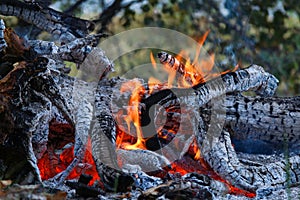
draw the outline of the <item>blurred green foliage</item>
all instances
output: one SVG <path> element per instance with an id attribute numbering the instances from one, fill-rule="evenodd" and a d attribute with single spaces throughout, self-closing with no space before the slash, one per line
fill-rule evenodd
<path id="1" fill-rule="evenodd" d="M 77 7 L 72 14 L 85 18 L 97 19 L 100 15 L 102 11 L 106 9 L 115 2 L 127 3 L 132 2 L 129 6 L 122 7 L 108 24 L 107 31 L 112 34 L 138 27 L 153 26 L 173 29 L 188 35 L 197 40 L 209 29 L 210 33 L 205 43 L 205 47 L 208 52 L 214 52 L 216 55 L 216 65 L 222 69 L 230 69 L 238 63 L 243 67 L 245 67 L 252 63 L 260 65 L 280 79 L 279 95 L 293 95 L 300 94 L 300 71 L 299 67 L 300 61 L 300 5 L 297 0 L 250 0 L 246 1 L 240 0 L 215 0 L 211 1 L 195 0 L 165 0 L 161 1 L 155 0 L 86 0 Z M 150 50 L 143 50 L 133 52 L 123 56 L 115 62 L 117 74 L 122 74 L 134 67 L 142 64 L 150 62 L 149 56 Z M 75 0 L 53 0 L 51 5 L 57 9 L 66 10 L 77 1 Z M 154 36 L 148 40 L 153 40 Z"/>
<path id="2" fill-rule="evenodd" d="M 299 67 L 300 61 L 300 24 L 299 17 L 300 5 L 296 0 L 276 1 L 250 0 L 252 1 L 232 0 L 206 1 L 172 0 L 161 1 L 153 0 L 149 0 L 137 6 L 129 8 L 125 11 L 123 15 L 117 17 L 110 25 L 109 30 L 114 33 L 136 27 L 151 26 L 155 26 L 173 29 L 188 35 L 196 39 L 202 36 L 206 30 L 210 30 L 210 34 L 206 42 L 207 51 L 216 53 L 216 64 L 223 69 L 227 69 L 235 66 L 238 62 L 243 68 L 252 63 L 261 65 L 280 79 L 279 95 L 293 95 L 300 94 L 300 71 Z M 122 73 L 129 68 L 145 62 L 146 57 L 148 60 L 149 55 L 140 53 L 135 57 L 132 56 L 121 58 L 118 71 Z"/>

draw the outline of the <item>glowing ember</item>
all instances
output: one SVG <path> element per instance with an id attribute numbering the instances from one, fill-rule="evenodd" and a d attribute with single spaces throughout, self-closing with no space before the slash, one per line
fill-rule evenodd
<path id="1" fill-rule="evenodd" d="M 173 83 L 175 79 L 178 87 L 185 88 L 189 88 L 198 84 L 203 83 L 211 79 L 226 73 L 237 70 L 238 66 L 237 66 L 232 70 L 225 71 L 221 73 L 213 72 L 215 55 L 211 54 L 207 59 L 200 58 L 201 47 L 202 47 L 208 35 L 209 31 L 207 31 L 199 40 L 199 47 L 196 51 L 196 55 L 192 63 L 188 57 L 188 53 L 184 51 L 175 56 L 173 56 L 165 52 L 158 53 L 158 57 L 168 75 L 168 83 L 162 83 L 158 79 L 151 77 L 149 78 L 148 83 L 149 94 L 152 94 L 162 89 L 171 88 L 175 85 Z M 142 131 L 139 117 L 140 115 L 140 103 L 142 98 L 146 91 L 141 82 L 135 80 L 133 81 L 129 81 L 123 84 L 121 88 L 121 92 L 131 92 L 131 96 L 128 104 L 127 115 L 122 119 L 126 121 L 129 133 L 132 130 L 130 126 L 132 124 L 134 125 L 136 132 L 136 138 L 130 134 L 126 133 L 120 129 L 118 129 L 117 140 L 118 147 L 126 149 L 146 149 L 145 142 Z M 195 142 L 193 142 L 189 149 L 188 153 L 179 160 L 172 162 L 171 169 L 166 170 L 170 173 L 179 173 L 183 175 L 190 172 L 196 172 L 208 175 L 217 180 L 224 182 L 228 186 L 230 193 L 242 195 L 249 197 L 255 197 L 255 194 L 236 188 L 218 176 L 203 159 L 200 151 Z M 150 54 L 150 59 L 155 70 L 157 67 L 153 54 Z M 158 137 L 163 138 L 165 137 L 158 132 Z"/>
<path id="2" fill-rule="evenodd" d="M 73 144 L 74 136 L 68 138 L 73 138 L 68 141 L 61 139 L 62 135 L 68 135 L 68 132 L 73 129 L 70 125 L 66 124 L 61 124 L 52 121 L 50 124 L 50 132 L 49 134 L 50 140 L 48 141 L 47 150 L 44 154 L 41 159 L 38 160 L 38 165 L 40 173 L 42 180 L 46 180 L 53 177 L 59 173 L 65 170 L 70 164 L 74 158 L 74 146 Z M 84 158 L 72 171 L 66 179 L 78 179 L 81 174 L 87 174 L 93 177 L 89 184 L 89 186 L 93 184 L 95 180 L 99 180 L 100 179 L 98 175 L 94 161 L 92 157 L 91 150 L 91 143 L 89 139 L 86 149 L 87 148 L 85 153 Z M 57 133 L 63 133 L 60 137 Z M 66 142 L 70 142 L 67 145 Z"/>
<path id="3" fill-rule="evenodd" d="M 120 93 L 131 93 L 125 115 L 121 109 L 116 115 L 118 124 L 127 124 L 127 131 L 123 130 L 120 126 L 117 126 L 117 140 L 116 138 L 117 147 L 129 150 L 136 149 L 146 149 L 146 133 L 143 135 L 140 118 L 141 114 L 141 101 L 145 94 L 152 94 L 160 90 L 174 87 L 173 81 L 176 80 L 177 87 L 188 88 L 198 84 L 203 83 L 212 78 L 221 75 L 218 73 L 212 73 L 215 57 L 213 53 L 206 59 L 199 59 L 202 46 L 207 37 L 209 32 L 207 32 L 199 39 L 199 47 L 196 51 L 196 55 L 192 63 L 190 59 L 183 60 L 188 57 L 187 52 L 182 51 L 176 57 L 164 52 L 158 54 L 159 59 L 168 73 L 168 82 L 164 83 L 153 77 L 149 78 L 147 91 L 140 81 L 136 79 L 123 83 L 120 89 Z M 242 195 L 249 197 L 255 197 L 255 194 L 234 187 L 217 175 L 204 160 L 201 156 L 201 153 L 195 141 L 190 146 L 187 153 L 181 158 L 172 163 L 170 169 L 165 169 L 169 173 L 178 173 L 182 175 L 192 172 L 195 172 L 208 175 L 217 180 L 224 182 L 228 186 L 230 193 Z M 38 162 L 38 166 L 40 170 L 42 179 L 46 180 L 65 170 L 74 158 L 74 146 L 69 144 L 74 144 L 72 140 L 67 141 L 63 139 L 61 144 L 58 145 L 54 142 L 48 142 L 48 148 L 44 155 Z M 89 184 L 93 184 L 95 180 L 100 180 L 91 154 L 91 145 L 89 140 L 84 159 L 70 174 L 68 179 L 78 178 L 83 173 L 92 175 L 93 179 Z M 73 128 L 66 124 L 50 124 L 50 131 L 57 133 L 48 136 L 56 135 L 55 138 L 69 132 L 74 140 Z M 154 68 L 157 68 L 153 54 L 151 52 L 150 58 Z M 168 140 L 167 135 L 163 135 L 158 131 L 158 137 L 162 139 Z M 166 110 L 166 112 L 176 112 L 173 110 Z M 221 72 L 221 74 L 228 73 L 229 71 Z M 177 131 L 173 130 L 174 136 Z M 237 66 L 232 71 L 237 70 Z M 170 132 L 174 129 L 175 125 L 173 124 L 173 128 Z M 181 148 L 178 142 L 178 148 Z M 176 138 L 174 142 L 176 146 Z"/>
<path id="4" fill-rule="evenodd" d="M 181 173 L 179 174 L 184 175 L 187 173 L 196 172 L 200 174 L 208 175 L 214 179 L 219 181 L 225 183 L 229 190 L 230 195 L 231 194 L 238 195 L 242 195 L 250 198 L 254 198 L 257 194 L 250 192 L 237 188 L 233 186 L 228 182 L 220 177 L 219 175 L 215 173 L 211 167 L 200 157 L 199 160 L 195 160 L 195 157 L 198 152 L 198 150 L 195 141 L 190 147 L 188 153 L 180 159 L 172 163 L 172 168 L 167 172 L 175 174 L 176 173 Z M 200 161 L 200 166 L 199 164 Z"/>

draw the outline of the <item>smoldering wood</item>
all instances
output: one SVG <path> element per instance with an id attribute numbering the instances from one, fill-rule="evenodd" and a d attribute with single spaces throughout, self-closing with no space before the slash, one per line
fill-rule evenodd
<path id="1" fill-rule="evenodd" d="M 154 113 L 149 111 L 153 106 L 157 104 L 161 105 L 169 110 L 168 112 L 173 113 L 167 119 L 166 125 L 170 122 L 173 131 L 177 132 L 177 127 L 181 118 L 174 114 L 175 113 L 181 115 L 180 108 L 179 104 L 183 104 L 188 107 L 195 108 L 199 108 L 203 106 L 212 99 L 216 98 L 231 92 L 241 92 L 251 90 L 253 90 L 257 93 L 264 96 L 269 96 L 273 95 L 277 87 L 278 81 L 274 76 L 264 71 L 262 67 L 255 65 L 253 65 L 245 69 L 234 72 L 228 73 L 220 77 L 204 83 L 199 84 L 187 89 L 180 89 L 176 88 L 161 90 L 148 97 L 144 97 L 141 101 L 141 123 L 143 127 L 143 132 L 147 133 L 147 135 L 155 135 L 147 140 L 152 146 L 153 150 L 159 149 L 163 142 L 158 139 L 157 140 L 154 122 Z M 162 130 L 162 131 L 166 132 L 162 135 L 170 135 L 172 139 L 172 134 L 168 134 L 169 131 L 165 125 Z M 179 109 L 175 109 L 170 106 L 175 106 L 176 104 Z M 168 145 L 168 142 L 164 143 Z"/>
<path id="2" fill-rule="evenodd" d="M 196 103 L 201 107 L 212 99 L 227 93 L 236 92 L 242 92 L 246 91 L 251 90 L 255 91 L 258 95 L 265 96 L 272 96 L 277 88 L 278 80 L 273 75 L 266 72 L 264 70 L 261 66 L 256 65 L 252 65 L 247 68 L 234 72 L 233 72 L 222 75 L 221 78 L 217 78 L 212 81 L 194 86 L 190 89 L 175 89 L 163 90 L 158 92 L 142 100 L 146 107 L 149 107 L 158 103 L 166 98 L 171 100 L 175 98 L 179 98 L 181 102 L 194 102 L 193 99 L 198 98 Z"/>
<path id="3" fill-rule="evenodd" d="M 213 168 L 217 172 L 226 180 L 231 180 L 231 182 L 239 187 L 254 191 L 261 187 L 278 187 L 287 186 L 287 184 L 297 184 L 299 174 L 297 169 L 299 164 L 299 159 L 297 155 L 293 156 L 289 159 L 280 161 L 273 163 L 256 164 L 255 166 L 244 166 L 237 158 L 235 151 L 231 145 L 231 141 L 229 133 L 224 129 L 219 136 L 206 134 L 208 127 L 214 129 L 213 132 L 218 132 L 223 127 L 216 127 L 209 122 L 210 117 L 205 115 L 205 111 L 209 110 L 205 106 L 200 109 L 200 123 L 204 119 L 208 120 L 199 125 L 199 130 L 200 134 L 196 134 L 197 141 L 204 157 Z M 277 146 L 283 144 L 296 145 L 298 138 L 293 129 L 297 132 L 297 107 L 298 97 L 290 98 L 251 98 L 243 97 L 238 94 L 226 100 L 225 107 L 228 109 L 224 117 L 226 120 L 225 128 L 228 128 L 231 133 L 231 138 L 261 140 L 268 144 L 277 145 L 276 152 L 281 148 Z M 270 84 L 273 92 L 276 88 L 276 84 Z M 267 95 L 272 95 L 267 87 L 265 87 Z M 292 176 L 288 183 L 286 180 L 289 173 Z M 285 168 L 289 166 L 290 173 Z"/>
<path id="4" fill-rule="evenodd" d="M 48 139 L 49 125 L 50 120 L 54 118 L 58 121 L 70 123 L 75 129 L 75 159 L 66 170 L 46 183 L 59 186 L 65 179 L 73 168 L 82 158 L 85 148 L 89 131 L 89 127 L 92 120 L 94 97 L 94 92 L 96 88 L 96 83 L 89 83 L 69 77 L 57 71 L 56 61 L 51 62 L 51 59 L 40 59 L 36 57 L 13 66 L 12 70 L 1 79 L 1 94 L 9 98 L 9 105 L 13 113 L 14 118 L 18 123 L 19 128 L 15 128 L 18 137 L 16 138 L 13 133 L 9 135 L 5 145 L 14 145 L 19 142 L 18 147 L 23 151 L 35 174 L 34 179 L 41 183 L 41 181 L 36 159 L 41 157 L 45 150 L 45 145 Z M 98 65 L 98 72 L 103 75 L 111 69 L 111 64 L 102 52 L 100 48 L 96 61 Z M 79 41 L 79 46 L 76 42 L 69 46 L 75 51 L 84 47 Z M 4 51 L 11 51 L 7 47 Z M 32 146 L 37 147 L 35 152 Z M 41 52 L 40 54 L 35 56 L 42 56 Z M 14 64 L 8 62 L 7 65 Z"/>
<path id="5" fill-rule="evenodd" d="M 111 191 L 127 191 L 129 186 L 133 185 L 133 179 L 130 175 L 123 172 L 118 165 L 117 161 L 115 148 L 116 142 L 116 123 L 112 114 L 110 105 L 112 92 L 114 85 L 117 83 L 118 79 L 113 79 L 109 81 L 107 80 L 100 81 L 98 85 L 97 91 L 95 97 L 95 107 L 97 108 L 95 112 L 96 120 L 93 131 L 91 132 L 92 150 L 94 159 L 100 176 L 106 188 Z"/>
<path id="6" fill-rule="evenodd" d="M 118 82 L 126 81 L 116 78 L 107 80 L 105 76 L 112 66 L 111 62 L 106 58 L 101 49 L 92 47 L 96 37 L 88 36 L 56 48 L 54 44 L 36 41 L 35 55 L 26 61 L 4 64 L 12 67 L 0 80 L 0 101 L 4 103 L 0 108 L 0 115 L 4 115 L 8 122 L 4 127 L 10 132 L 0 132 L 2 147 L 16 146 L 25 158 L 21 161 L 25 161 L 29 180 L 24 181 L 28 183 L 41 182 L 36 160 L 43 153 L 45 144 L 48 138 L 49 120 L 53 118 L 71 124 L 75 130 L 75 151 L 76 157 L 67 170 L 44 183 L 52 188 L 57 188 L 62 184 L 70 171 L 82 157 L 88 133 L 90 133 L 94 160 L 105 187 L 106 191 L 120 191 L 125 192 L 132 191 L 137 198 L 149 197 L 153 188 L 158 187 L 158 191 L 164 191 L 153 195 L 172 197 L 173 193 L 191 195 L 197 188 L 209 197 L 214 194 L 213 189 L 220 186 L 220 182 L 213 180 L 209 177 L 193 176 L 189 174 L 178 179 L 172 178 L 174 182 L 165 185 L 162 179 L 145 174 L 140 166 L 130 162 L 125 164 L 122 168 L 117 163 L 116 140 L 117 125 L 113 116 L 111 105 L 113 91 Z M 258 139 L 269 144 L 290 140 L 290 145 L 296 145 L 298 138 L 297 132 L 298 110 L 297 106 L 298 98 L 248 97 L 241 96 L 241 92 L 253 90 L 260 96 L 272 96 L 276 89 L 278 82 L 274 76 L 264 71 L 262 67 L 254 65 L 249 68 L 226 74 L 205 84 L 201 84 L 189 89 L 179 89 L 158 91 L 153 94 L 147 91 L 142 103 L 148 106 L 145 113 L 141 115 L 141 119 L 149 117 L 147 109 L 158 103 L 168 108 L 173 106 L 180 102 L 197 108 L 193 113 L 195 117 L 193 123 L 197 125 L 193 132 L 201 150 L 203 157 L 213 169 L 218 174 L 233 185 L 252 191 L 258 191 L 258 195 L 265 195 L 264 187 L 272 187 L 276 188 L 286 187 L 290 184 L 299 184 L 299 167 L 300 158 L 296 151 L 292 152 L 290 158 L 277 157 L 269 162 L 255 160 L 240 159 L 241 152 L 237 154 L 237 150 L 232 147 L 232 140 Z M 60 60 L 69 59 L 62 54 L 71 55 L 76 51 L 84 52 L 80 60 L 75 61 L 85 67 L 98 64 L 89 61 L 88 65 L 84 62 L 90 55 L 95 56 L 101 65 L 102 79 L 99 83 L 90 83 L 72 78 L 58 71 L 56 58 Z M 158 161 L 153 163 L 160 170 L 161 159 L 168 164 L 168 159 L 147 150 L 143 151 L 133 151 L 127 154 L 125 150 L 121 150 L 125 161 L 128 156 L 139 158 L 145 153 L 146 157 Z M 225 127 L 218 127 L 218 124 L 211 124 L 210 116 L 219 107 L 224 106 L 225 112 L 216 117 L 225 118 Z M 49 19 L 61 24 L 73 21 L 65 20 L 53 11 L 49 11 L 50 17 L 46 15 L 46 25 Z M 19 14 L 20 7 L 17 2 L 15 11 L 6 10 L 12 4 L 3 0 L 0 6 L 6 13 Z M 210 101 L 218 102 L 218 98 L 225 94 L 229 95 L 215 109 L 211 109 Z M 31 13 L 35 14 L 39 7 L 30 8 L 26 6 L 23 14 Z M 2 177 L 13 178 L 7 172 L 7 165 L 1 168 Z M 221 130 L 220 135 L 210 135 L 209 129 Z M 220 191 L 215 191 L 215 195 L 222 195 L 227 193 L 226 186 Z M 24 47 L 24 52 L 18 52 L 19 59 L 23 59 L 28 47 Z M 69 39 L 74 37 L 64 33 L 59 35 Z M 175 123 L 178 118 L 169 118 L 169 123 Z M 3 22 L 0 27 L 0 37 L 4 30 Z M 289 172 L 291 180 L 285 180 Z M 61 53 L 51 58 L 56 51 Z M 133 191 L 132 185 L 140 189 Z M 2 44 L 6 44 L 5 40 L 0 38 Z M 3 45 L 2 50 L 7 50 L 7 46 Z M 279 125 L 268 126 L 274 122 Z M 290 166 L 288 173 L 285 166 Z M 38 149 L 33 149 L 33 143 Z M 17 121 L 17 125 L 11 118 Z M 218 186 L 212 186 L 212 182 Z M 297 150 L 297 146 L 292 146 Z M 40 58 L 36 55 L 45 57 Z M 263 154 L 259 155 L 265 158 Z"/>
<path id="7" fill-rule="evenodd" d="M 213 98 L 229 92 L 239 91 L 238 92 L 246 91 L 250 89 L 257 89 L 259 93 L 267 96 L 273 94 L 276 88 L 278 82 L 276 78 L 263 70 L 262 67 L 254 65 L 246 69 L 224 75 L 222 79 L 225 83 L 225 88 L 218 87 L 219 79 L 214 80 L 206 84 L 194 86 L 196 95 L 192 96 L 194 91 L 183 89 L 175 94 L 180 95 L 185 101 L 190 102 L 185 99 L 194 98 L 194 102 L 200 103 L 199 107 L 204 106 L 206 102 L 207 102 Z M 94 137 L 91 141 L 97 141 L 96 137 L 100 138 L 104 136 L 103 142 L 94 142 L 102 145 L 99 145 L 105 153 L 101 153 L 101 149 L 94 151 L 96 156 L 103 155 L 102 158 L 98 156 L 97 162 L 104 161 L 105 158 L 109 158 L 108 164 L 116 160 L 116 155 L 108 156 L 113 154 L 109 152 L 115 152 L 111 147 L 107 150 L 103 150 L 108 141 L 110 140 L 111 144 L 115 145 L 116 131 L 116 123 L 114 120 L 110 106 L 112 89 L 117 82 L 113 81 L 101 85 L 99 92 L 96 95 L 96 105 L 98 114 L 96 114 L 98 121 L 102 126 L 101 130 L 105 131 L 101 134 L 95 134 L 98 132 L 92 132 Z M 104 166 L 102 162 L 98 170 L 103 174 L 108 174 L 107 177 L 112 177 L 115 174 L 116 179 L 119 176 L 120 172 L 118 165 L 114 163 L 109 171 Z M 162 101 L 163 92 L 167 93 L 167 97 L 174 100 L 174 96 L 170 98 L 167 92 L 170 90 L 165 90 L 156 93 L 152 96 L 148 97 L 148 105 L 153 105 L 155 100 Z M 109 186 L 115 183 L 108 180 L 110 178 L 104 178 Z M 206 99 L 200 100 L 198 98 L 206 97 L 204 92 L 207 93 Z M 160 97 L 156 94 L 162 95 Z M 118 81 L 122 83 L 122 80 Z M 198 91 L 204 91 L 203 93 Z M 141 102 L 145 104 L 145 101 Z M 141 107 L 145 109 L 145 106 Z M 172 93 L 168 93 L 170 94 L 175 95 Z"/>
<path id="8" fill-rule="evenodd" d="M 265 98 L 259 97 L 247 97 L 240 95 L 228 95 L 225 102 L 226 110 L 226 116 L 225 129 L 218 139 L 212 144 L 205 139 L 206 131 L 208 127 L 202 121 L 200 124 L 200 137 L 196 137 L 204 157 L 209 164 L 224 178 L 233 182 L 238 186 L 245 189 L 254 191 L 260 188 L 274 187 L 281 188 L 291 184 L 297 185 L 300 177 L 299 170 L 299 136 L 298 132 L 299 116 L 299 97 L 284 97 L 286 98 L 272 97 Z M 252 141 L 257 154 L 264 154 L 268 153 L 277 154 L 285 152 L 288 148 L 290 154 L 288 158 L 281 158 L 277 161 L 260 163 L 253 163 L 248 166 L 240 162 L 236 152 L 237 148 L 233 148 L 231 139 L 246 145 L 248 141 Z M 201 108 L 200 114 L 204 120 L 209 120 L 207 114 L 211 114 L 207 108 Z M 286 178 L 289 173 L 290 178 L 287 182 Z"/>
<path id="9" fill-rule="evenodd" d="M 280 152 L 280 147 L 284 150 L 284 145 L 288 145 L 290 150 L 294 148 L 298 147 L 300 127 L 299 128 L 300 120 L 300 96 L 292 97 L 267 97 L 269 98 L 261 97 L 249 97 L 240 95 L 234 96 L 229 94 L 226 98 L 226 112 L 228 128 L 234 133 L 233 138 L 237 140 L 249 140 L 253 139 L 265 142 L 276 150 Z"/>
<path id="10" fill-rule="evenodd" d="M 118 160 L 123 164 L 121 165 L 126 165 L 130 164 L 131 165 L 135 165 L 139 166 L 141 171 L 149 172 L 163 170 L 163 167 L 171 165 L 170 161 L 164 156 L 163 156 L 152 151 L 139 149 L 128 151 L 121 149 L 120 149 L 116 152 L 117 154 Z"/>

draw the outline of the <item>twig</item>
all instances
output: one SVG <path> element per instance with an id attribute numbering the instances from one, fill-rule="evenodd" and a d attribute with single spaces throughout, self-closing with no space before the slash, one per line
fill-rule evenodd
<path id="1" fill-rule="evenodd" d="M 134 0 L 127 3 L 123 5 L 121 4 L 125 2 L 122 0 L 115 0 L 110 6 L 103 10 L 104 11 L 100 14 L 99 18 L 93 21 L 95 23 L 99 23 L 100 21 L 101 27 L 99 30 L 96 30 L 97 34 L 98 33 L 106 32 L 107 30 L 107 26 L 111 21 L 113 17 L 123 9 L 130 7 L 133 4 L 138 2 L 138 0 Z"/>
<path id="2" fill-rule="evenodd" d="M 64 13 L 68 14 L 72 14 L 74 11 L 74 10 L 78 8 L 78 6 L 79 6 L 87 0 L 77 0 L 79 1 L 75 1 L 77 2 L 64 11 Z"/>

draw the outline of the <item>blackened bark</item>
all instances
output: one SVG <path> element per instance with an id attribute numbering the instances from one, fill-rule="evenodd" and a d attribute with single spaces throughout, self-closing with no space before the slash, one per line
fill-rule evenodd
<path id="1" fill-rule="evenodd" d="M 8 16 L 15 16 L 25 21 L 38 27 L 39 28 L 47 31 L 58 38 L 63 42 L 69 42 L 77 38 L 81 37 L 85 37 L 89 31 L 94 29 L 94 25 L 90 21 L 84 20 L 77 18 L 71 16 L 57 11 L 50 8 L 42 8 L 35 4 L 31 5 L 18 1 L 1 0 L 0 5 L 0 14 Z"/>

